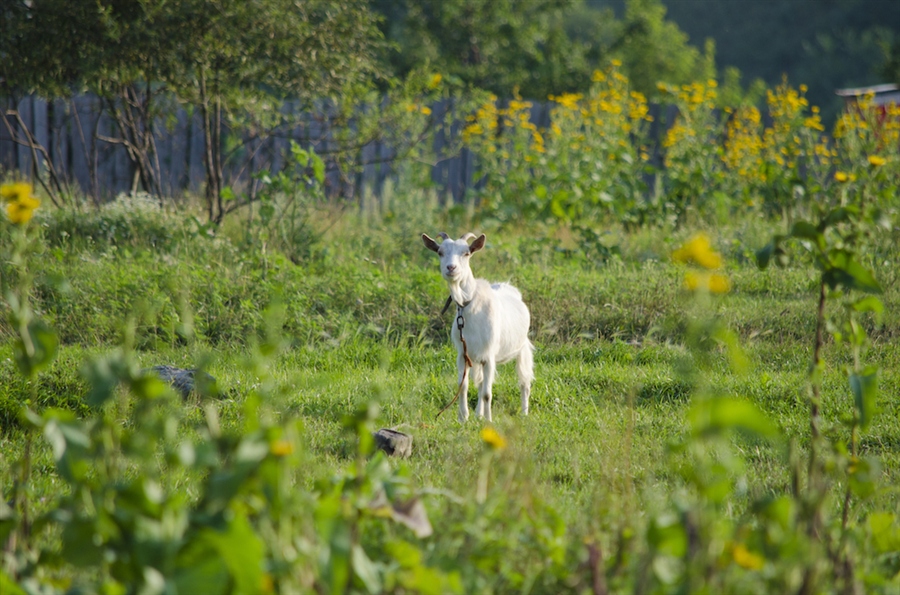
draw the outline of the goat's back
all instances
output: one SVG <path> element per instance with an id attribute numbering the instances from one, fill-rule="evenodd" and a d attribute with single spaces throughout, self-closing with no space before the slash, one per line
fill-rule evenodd
<path id="1" fill-rule="evenodd" d="M 518 289 L 507 283 L 488 284 L 488 282 L 478 279 L 479 288 L 476 297 L 464 312 L 465 321 L 465 333 L 470 357 L 476 360 L 482 360 L 488 352 L 492 352 L 498 364 L 515 359 L 523 348 L 531 348 L 528 334 L 530 323 L 530 314 Z M 459 334 L 454 324 L 451 335 L 458 349 L 460 347 Z"/>

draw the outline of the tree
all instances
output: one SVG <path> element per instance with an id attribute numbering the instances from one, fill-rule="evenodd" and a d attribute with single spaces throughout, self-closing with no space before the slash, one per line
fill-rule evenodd
<path id="1" fill-rule="evenodd" d="M 391 64 L 400 77 L 425 63 L 438 71 L 457 78 L 471 86 L 491 91 L 500 96 L 510 97 L 516 88 L 525 96 L 538 98 L 589 84 L 590 71 L 582 47 L 572 42 L 565 29 L 565 12 L 576 4 L 578 0 L 371 0 L 372 9 L 383 15 L 382 30 L 397 50 L 391 55 Z"/>
<path id="2" fill-rule="evenodd" d="M 71 2 L 67 0 L 15 0 L 0 10 L 0 76 L 7 91 L 61 97 L 85 90 L 98 94 L 117 124 L 118 135 L 103 140 L 124 145 L 146 191 L 161 196 L 154 133 L 161 116 L 172 111 L 175 100 L 197 109 L 203 117 L 206 146 L 207 206 L 209 220 L 220 223 L 227 211 L 223 202 L 226 122 L 236 127 L 251 121 L 258 131 L 272 126 L 279 116 L 271 101 L 288 97 L 307 99 L 342 94 L 365 86 L 380 74 L 381 36 L 364 0 L 258 0 L 251 3 L 240 0 L 98 0 L 94 2 Z"/>
<path id="3" fill-rule="evenodd" d="M 622 43 L 615 53 L 622 58 L 625 72 L 635 89 L 649 96 L 656 95 L 657 83 L 684 84 L 698 80 L 705 81 L 716 76 L 714 55 L 715 45 L 707 42 L 703 55 L 696 47 L 689 44 L 687 35 L 674 23 L 665 19 L 666 9 L 660 0 L 626 0 L 624 18 L 622 24 Z"/>
<path id="4" fill-rule="evenodd" d="M 177 13 L 170 16 L 178 22 L 173 27 L 180 42 L 176 52 L 180 68 L 166 79 L 178 97 L 199 109 L 203 122 L 206 141 L 206 196 L 209 219 L 217 223 L 230 211 L 240 207 L 241 203 L 225 206 L 223 170 L 229 156 L 225 150 L 224 125 L 227 121 L 237 125 L 251 123 L 259 131 L 270 130 L 280 116 L 271 101 L 291 97 L 309 103 L 314 99 L 353 93 L 368 86 L 373 79 L 387 75 L 380 68 L 381 37 L 374 18 L 362 0 L 311 0 L 304 2 L 285 0 L 261 0 L 251 3 L 240 0 L 183 0 Z"/>

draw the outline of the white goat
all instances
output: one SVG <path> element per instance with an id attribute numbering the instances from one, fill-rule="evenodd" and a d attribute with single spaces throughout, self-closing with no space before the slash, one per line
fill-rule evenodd
<path id="1" fill-rule="evenodd" d="M 421 235 L 425 246 L 439 255 L 441 274 L 448 283 L 450 296 L 457 306 L 457 317 L 450 334 L 458 352 L 457 360 L 459 391 L 459 422 L 465 422 L 469 415 L 467 399 L 468 381 L 466 354 L 471 360 L 473 381 L 478 387 L 477 415 L 491 421 L 492 386 L 496 372 L 496 366 L 515 359 L 521 395 L 522 413 L 528 415 L 530 388 L 533 379 L 533 346 L 528 338 L 530 314 L 518 289 L 507 283 L 491 284 L 485 280 L 475 278 L 469 266 L 470 255 L 484 247 L 485 235 L 477 237 L 470 233 L 454 241 L 441 231 L 442 244 L 438 244 L 426 234 Z"/>

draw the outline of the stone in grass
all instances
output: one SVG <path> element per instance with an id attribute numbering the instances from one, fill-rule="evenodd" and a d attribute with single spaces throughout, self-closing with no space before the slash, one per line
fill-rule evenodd
<path id="1" fill-rule="evenodd" d="M 189 396 L 189 394 L 199 386 L 203 388 L 203 392 L 215 394 L 216 390 L 216 381 L 214 377 L 205 372 L 195 378 L 198 370 L 194 369 L 184 369 L 168 365 L 156 365 L 146 371 L 154 373 L 162 380 L 168 383 L 185 399 Z"/>
<path id="2" fill-rule="evenodd" d="M 381 429 L 373 434 L 376 446 L 389 455 L 404 458 L 410 457 L 412 450 L 412 436 L 392 429 Z"/>

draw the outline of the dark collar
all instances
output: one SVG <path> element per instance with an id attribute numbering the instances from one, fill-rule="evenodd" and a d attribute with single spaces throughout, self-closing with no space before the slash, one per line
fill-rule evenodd
<path id="1" fill-rule="evenodd" d="M 444 315 L 450 306 L 453 301 L 452 296 L 448 296 L 440 315 Z M 468 306 L 472 302 L 470 300 L 462 304 L 457 304 L 458 308 L 463 309 Z"/>

